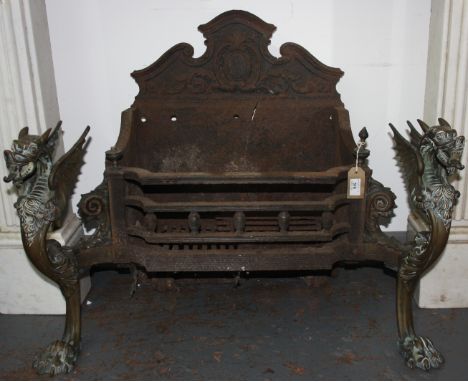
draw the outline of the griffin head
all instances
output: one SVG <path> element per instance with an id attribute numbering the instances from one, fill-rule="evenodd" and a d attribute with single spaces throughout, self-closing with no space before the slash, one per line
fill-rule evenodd
<path id="1" fill-rule="evenodd" d="M 427 147 L 429 149 L 434 149 L 437 160 L 446 170 L 448 175 L 452 175 L 457 172 L 455 171 L 465 169 L 461 162 L 464 146 L 464 136 L 457 136 L 457 132 L 450 126 L 448 122 L 441 118 L 439 118 L 439 125 L 430 127 L 422 121 L 418 120 L 419 123 L 424 132 L 421 141 L 421 148 Z"/>
<path id="2" fill-rule="evenodd" d="M 13 182 L 17 188 L 21 187 L 25 181 L 33 177 L 39 170 L 43 170 L 52 162 L 52 158 L 54 151 L 61 122 L 60 121 L 54 129 L 49 129 L 39 136 L 29 134 L 28 127 L 24 127 L 19 133 L 18 138 L 14 140 L 12 145 L 11 150 L 4 150 L 4 156 L 9 174 L 4 178 L 4 182 Z"/>

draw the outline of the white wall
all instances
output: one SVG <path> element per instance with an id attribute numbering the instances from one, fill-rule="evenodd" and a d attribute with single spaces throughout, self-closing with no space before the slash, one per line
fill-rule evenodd
<path id="1" fill-rule="evenodd" d="M 4 149 L 9 148 L 12 141 L 18 137 L 18 132 L 21 127 L 28 126 L 31 134 L 41 134 L 49 127 L 54 125 L 59 117 L 59 109 L 53 67 L 45 0 L 0 0 L 0 146 Z M 66 309 L 65 300 L 56 284 L 39 273 L 28 259 L 23 249 L 20 234 L 20 224 L 14 204 L 18 198 L 13 185 L 0 181 L 0 314 L 64 314 Z M 53 233 L 51 237 L 63 244 L 71 244 L 80 238 L 82 231 L 81 224 L 75 216 L 69 215 L 61 229 Z M 83 299 L 90 287 L 90 280 L 88 276 L 81 280 Z M 4 160 L 0 160 L 0 179 L 7 175 L 7 169 Z M 61 138 L 57 147 L 57 154 L 64 152 Z"/>
<path id="2" fill-rule="evenodd" d="M 408 211 L 405 192 L 393 158 L 388 121 L 403 129 L 406 119 L 422 118 L 423 113 L 430 7 L 430 0 L 293 0 L 289 1 L 165 0 L 46 0 L 61 119 L 64 119 L 65 144 L 68 149 L 87 124 L 91 125 L 92 140 L 74 199 L 74 205 L 79 201 L 79 194 L 87 192 L 100 183 L 104 166 L 104 152 L 116 142 L 120 121 L 120 112 L 130 106 L 138 88 L 129 74 L 150 64 L 175 43 L 188 42 L 194 46 L 196 57 L 204 51 L 202 35 L 195 29 L 199 24 L 206 23 L 221 12 L 232 9 L 246 10 L 277 26 L 271 45 L 271 52 L 277 56 L 281 44 L 288 41 L 299 43 L 327 65 L 337 66 L 346 72 L 339 85 L 339 90 L 349 111 L 354 135 L 365 125 L 369 132 L 370 164 L 374 171 L 374 177 L 390 187 L 397 195 L 398 209 L 389 230 L 405 230 Z"/>

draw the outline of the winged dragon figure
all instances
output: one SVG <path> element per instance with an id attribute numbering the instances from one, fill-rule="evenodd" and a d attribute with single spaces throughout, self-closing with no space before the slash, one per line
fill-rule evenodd
<path id="1" fill-rule="evenodd" d="M 62 339 L 51 343 L 35 360 L 33 365 L 40 374 L 47 373 L 51 375 L 71 371 L 77 358 L 80 345 L 80 300 L 79 273 L 76 257 L 72 248 L 60 245 L 56 240 L 47 239 L 51 229 L 57 229 L 62 226 L 68 210 L 68 201 L 71 196 L 83 163 L 88 127 L 70 150 L 53 164 L 53 159 L 60 132 L 61 122 L 53 129 L 49 129 L 39 136 L 29 134 L 27 126 L 19 132 L 18 139 L 14 140 L 11 150 L 4 150 L 4 156 L 9 174 L 4 178 L 4 182 L 12 182 L 18 191 L 18 198 L 15 204 L 20 220 L 22 241 L 27 256 L 38 270 L 58 284 L 66 300 L 66 324 Z"/>
<path id="2" fill-rule="evenodd" d="M 409 142 L 390 124 L 394 137 L 396 156 L 409 196 L 409 201 L 412 212 L 423 223 L 424 229 L 417 233 L 411 249 L 405 253 L 401 259 L 398 273 L 397 292 L 397 310 L 400 350 L 408 366 L 424 369 L 437 368 L 443 363 L 443 357 L 428 338 L 416 335 L 413 327 L 412 298 L 418 279 L 436 262 L 446 245 L 450 230 L 453 207 L 460 194 L 450 183 L 449 178 L 465 167 L 460 162 L 464 147 L 464 137 L 458 135 L 445 119 L 439 118 L 439 125 L 431 127 L 419 119 L 422 134 L 409 122 Z"/>

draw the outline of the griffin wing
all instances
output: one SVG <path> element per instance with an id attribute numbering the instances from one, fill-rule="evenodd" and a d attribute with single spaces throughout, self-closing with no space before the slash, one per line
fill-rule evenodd
<path id="1" fill-rule="evenodd" d="M 84 155 L 86 151 L 86 137 L 91 127 L 87 126 L 83 133 L 70 150 L 63 155 L 53 166 L 49 178 L 49 188 L 55 192 L 55 201 L 59 215 L 54 223 L 55 228 L 61 228 L 67 213 L 68 202 L 73 193 L 81 168 L 84 163 Z"/>
<path id="2" fill-rule="evenodd" d="M 415 198 L 418 198 L 422 193 L 422 175 L 424 171 L 424 164 L 418 149 L 421 138 L 421 134 L 417 131 L 411 123 L 408 123 L 410 127 L 410 142 L 405 139 L 396 129 L 391 123 L 390 126 L 394 134 L 393 138 L 394 142 L 394 148 L 396 152 L 396 159 L 404 180 L 405 186 L 409 195 L 409 203 L 414 208 L 419 209 L 419 207 L 415 205 Z"/>

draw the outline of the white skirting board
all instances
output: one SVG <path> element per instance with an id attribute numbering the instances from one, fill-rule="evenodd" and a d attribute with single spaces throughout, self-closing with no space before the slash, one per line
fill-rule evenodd
<path id="1" fill-rule="evenodd" d="M 57 285 L 38 272 L 30 262 L 24 252 L 20 238 L 18 233 L 0 233 L 0 314 L 66 314 L 65 301 Z M 72 214 L 61 230 L 54 232 L 50 237 L 62 243 L 74 243 L 83 234 L 79 219 Z M 82 301 L 85 299 L 91 287 L 90 277 L 86 276 L 80 280 Z"/>
<path id="2" fill-rule="evenodd" d="M 468 307 L 468 260 L 467 256 L 468 250 L 468 243 L 453 242 L 449 242 L 440 260 L 432 270 L 421 279 L 417 299 L 418 305 L 423 308 L 464 308 Z"/>
<path id="3" fill-rule="evenodd" d="M 453 221 L 448 243 L 444 251 L 437 262 L 420 280 L 419 285 L 415 293 L 415 298 L 419 307 L 424 308 L 464 308 L 468 307 L 468 229 L 463 221 Z M 420 231 L 422 227 L 414 217 L 410 215 L 408 222 L 408 233 L 411 237 L 415 231 Z"/>
<path id="4" fill-rule="evenodd" d="M 468 302 L 468 229 L 464 227 L 455 227 L 452 228 L 448 243 L 440 259 L 432 269 L 421 279 L 417 296 L 417 302 L 420 307 L 425 308 L 468 308 Z"/>

